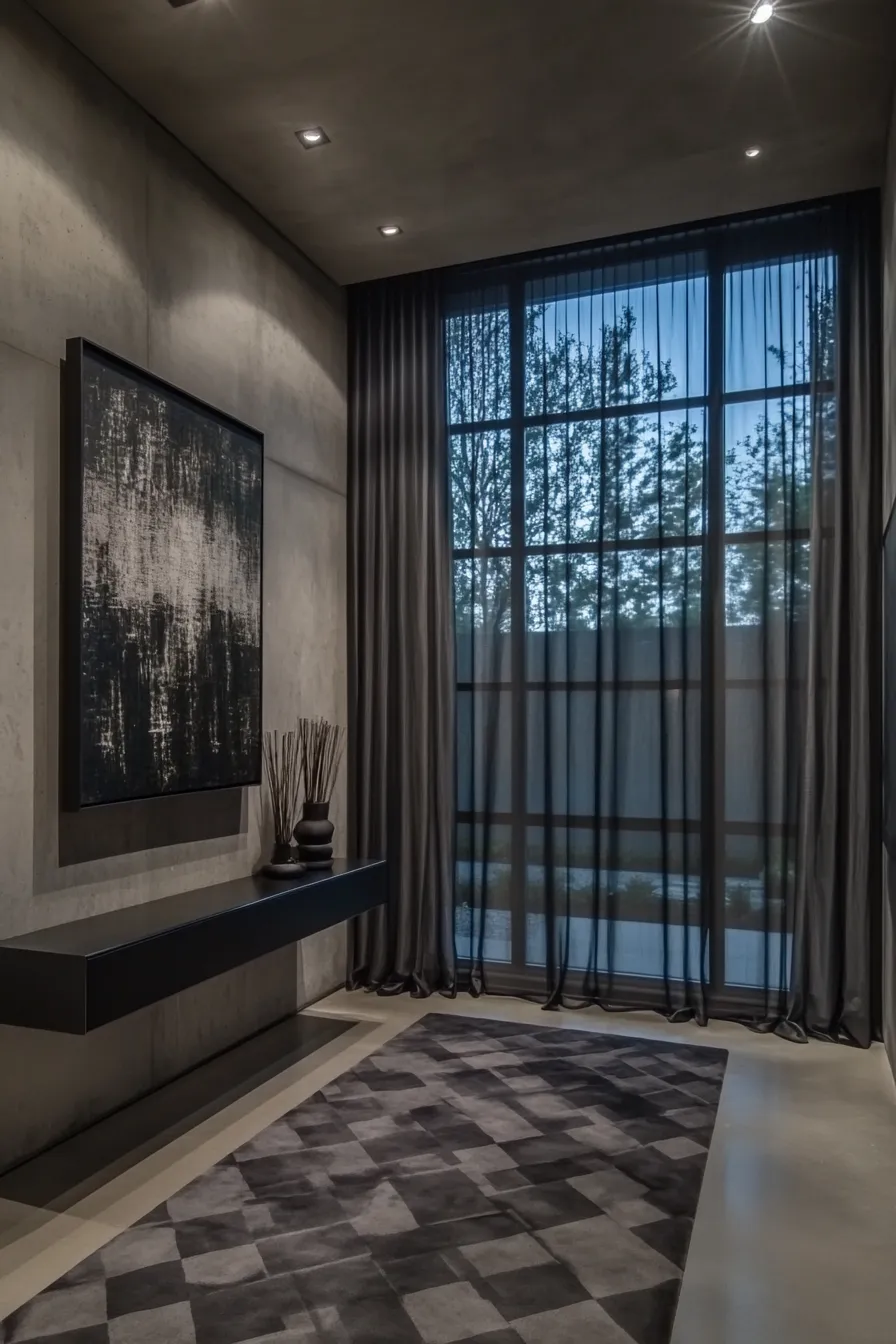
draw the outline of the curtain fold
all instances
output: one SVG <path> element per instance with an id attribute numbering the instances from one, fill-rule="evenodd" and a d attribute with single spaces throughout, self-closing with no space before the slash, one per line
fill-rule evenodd
<path id="1" fill-rule="evenodd" d="M 351 853 L 389 859 L 388 907 L 355 921 L 350 935 L 348 984 L 387 992 L 452 990 L 455 979 L 452 903 L 454 828 L 454 664 L 444 394 L 443 334 L 438 280 L 432 276 L 353 287 L 349 292 L 350 355 L 349 486 L 349 818 Z"/>
<path id="2" fill-rule="evenodd" d="M 879 1033 L 880 891 L 881 682 L 879 513 L 882 484 L 882 433 L 880 212 L 877 194 L 833 205 L 831 228 L 839 264 L 839 297 L 836 343 L 836 408 L 832 433 L 817 435 L 812 533 L 812 567 L 807 699 L 809 709 L 796 895 L 794 966 L 787 1018 L 812 1034 L 865 1046 Z"/>

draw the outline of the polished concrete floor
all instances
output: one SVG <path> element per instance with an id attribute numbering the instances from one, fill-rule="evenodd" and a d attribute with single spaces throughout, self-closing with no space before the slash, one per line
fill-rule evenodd
<path id="1" fill-rule="evenodd" d="M 551 1025 L 718 1045 L 731 1053 L 684 1280 L 672 1344 L 893 1344 L 896 1339 L 896 1091 L 882 1049 L 861 1052 L 815 1043 L 800 1047 L 715 1022 L 704 1031 L 692 1026 L 674 1028 L 648 1014 L 607 1015 L 597 1009 L 551 1015 Z M 74 1142 L 56 1159 L 50 1180 L 22 1179 L 14 1187 L 0 1183 L 0 1320 L 215 1162 L 425 1013 L 433 1010 L 527 1022 L 545 1021 L 537 1007 L 506 998 L 417 1001 L 338 993 L 313 1010 L 314 1018 L 348 1018 L 356 1023 L 335 1038 L 319 1033 L 309 1053 L 293 1052 L 282 1069 L 261 1068 L 248 1086 L 225 1091 L 217 1107 L 191 1099 L 191 1119 L 159 1126 L 156 1142 L 146 1143 L 148 1101 L 117 1120 L 115 1160 L 105 1169 L 97 1165 L 95 1141 Z M 127 1134 L 135 1136 L 129 1157 Z"/>

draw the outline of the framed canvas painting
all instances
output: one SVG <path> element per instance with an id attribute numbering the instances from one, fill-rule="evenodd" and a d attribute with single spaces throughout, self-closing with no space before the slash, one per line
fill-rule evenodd
<path id="1" fill-rule="evenodd" d="M 66 342 L 62 503 L 62 798 L 68 809 L 260 783 L 261 776 L 263 435 L 82 338 Z"/>

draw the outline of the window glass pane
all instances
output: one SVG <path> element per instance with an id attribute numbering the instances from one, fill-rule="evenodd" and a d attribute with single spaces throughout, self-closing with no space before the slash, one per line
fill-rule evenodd
<path id="1" fill-rule="evenodd" d="M 787 637 L 787 624 L 808 620 L 810 545 L 808 541 L 766 541 L 726 545 L 726 572 L 725 576 L 726 620 L 728 626 L 766 626 L 766 637 L 773 640 Z M 778 622 L 778 629 L 773 628 L 770 622 Z"/>
<path id="2" fill-rule="evenodd" d="M 751 988 L 783 989 L 789 985 L 793 939 L 788 927 L 788 916 L 795 878 L 795 836 L 727 835 L 725 854 L 725 915 L 726 981 L 729 985 Z"/>
<path id="3" fill-rule="evenodd" d="M 730 392 L 814 382 L 834 377 L 836 260 L 830 256 L 787 259 L 763 265 L 733 269 L 726 272 L 725 363 L 725 388 Z"/>
<path id="4" fill-rule="evenodd" d="M 456 709 L 457 789 L 457 806 L 460 813 L 481 813 L 508 812 L 511 807 L 511 716 L 510 691 L 457 691 Z"/>
<path id="5" fill-rule="evenodd" d="M 701 948 L 699 862 L 699 836 L 643 831 L 599 832 L 559 829 L 550 834 L 539 827 L 527 831 L 526 941 L 528 965 L 543 966 L 547 959 L 548 911 L 554 911 L 555 955 L 572 969 L 622 975 L 699 980 Z M 707 947 L 703 973 L 709 972 Z"/>
<path id="6" fill-rule="evenodd" d="M 705 412 L 701 409 L 690 413 L 668 412 L 530 428 L 526 431 L 526 543 L 537 545 L 701 535 L 705 530 L 703 485 L 706 459 Z"/>
<path id="7" fill-rule="evenodd" d="M 475 961 L 506 962 L 511 959 L 511 868 L 510 864 L 511 832 L 509 826 L 460 823 L 457 829 L 455 926 L 455 946 L 458 957 Z"/>
<path id="8" fill-rule="evenodd" d="M 509 631 L 511 622 L 510 603 L 510 576 L 511 562 L 509 557 L 473 557 L 454 560 L 455 592 L 455 625 L 459 634 L 476 633 L 482 641 L 496 633 Z"/>
<path id="9" fill-rule="evenodd" d="M 725 410 L 726 532 L 733 533 L 752 531 L 809 529 L 812 509 L 811 486 L 814 442 L 834 435 L 834 398 L 800 396 L 768 401 L 729 404 Z"/>
<path id="10" fill-rule="evenodd" d="M 648 404 L 663 399 L 705 396 L 706 386 L 706 281 L 699 258 L 670 258 L 661 261 L 544 279 L 530 286 L 525 312 L 526 369 L 525 414 L 537 415 L 623 405 Z"/>
<path id="11" fill-rule="evenodd" d="M 802 754 L 796 745 L 802 740 L 805 718 L 802 697 L 786 684 L 774 684 L 753 688 L 726 688 L 725 754 L 726 778 L 725 815 L 728 822 L 781 825 L 795 825 L 801 794 Z"/>
<path id="12" fill-rule="evenodd" d="M 728 625 L 725 631 L 725 661 L 727 682 L 751 681 L 761 684 L 777 681 L 790 683 L 793 694 L 802 694 L 806 673 L 808 653 L 808 620 L 802 619 L 791 622 L 780 619 L 761 624 L 757 623 Z"/>
<path id="13" fill-rule="evenodd" d="M 534 631 L 594 630 L 604 626 L 650 627 L 699 623 L 702 574 L 702 547 L 656 548 L 641 550 L 605 550 L 595 554 L 530 556 L 526 562 L 527 630 Z"/>
<path id="14" fill-rule="evenodd" d="M 588 627 L 560 627 L 526 632 L 526 674 L 529 682 L 599 682 L 611 684 L 647 682 L 676 682 L 699 683 L 701 677 L 702 629 L 696 620 L 687 624 L 615 627 L 608 622 L 602 624 L 599 640 Z"/>
<path id="15" fill-rule="evenodd" d="M 447 365 L 448 424 L 471 424 L 508 418 L 510 412 L 510 384 L 509 361 L 510 331 L 509 312 L 506 307 L 484 307 L 448 317 L 445 326 Z"/>
<path id="16" fill-rule="evenodd" d="M 458 682 L 483 681 L 509 681 L 511 676 L 510 650 L 510 558 L 489 558 L 462 559 L 454 561 L 456 674 Z"/>
<path id="17" fill-rule="evenodd" d="M 701 699 L 699 691 L 650 691 L 535 691 L 528 694 L 527 749 L 527 806 L 530 814 L 668 819 L 697 818 L 700 813 L 700 785 Z"/>
<path id="18" fill-rule="evenodd" d="M 510 542 L 510 505 L 511 483 L 510 458 L 510 436 L 508 431 L 487 431 L 451 436 L 449 445 L 454 538 L 454 548 L 461 549 L 508 546 Z"/>

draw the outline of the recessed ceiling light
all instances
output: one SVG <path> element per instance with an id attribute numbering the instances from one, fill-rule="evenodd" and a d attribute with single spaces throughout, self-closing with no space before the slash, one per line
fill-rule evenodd
<path id="1" fill-rule="evenodd" d="M 318 147 L 329 142 L 329 138 L 321 127 L 310 127 L 296 132 L 297 137 L 306 149 Z"/>
<path id="2" fill-rule="evenodd" d="M 745 150 L 746 157 L 753 159 L 759 157 L 761 153 L 761 147 L 757 146 L 752 146 Z"/>
<path id="3" fill-rule="evenodd" d="M 385 224 L 378 227 L 380 233 L 385 237 L 392 237 L 401 234 L 402 230 L 400 226 L 396 224 Z"/>
<path id="4" fill-rule="evenodd" d="M 755 4 L 750 16 L 752 23 L 758 25 L 764 24 L 768 22 L 774 17 L 776 10 L 776 5 L 775 0 L 759 0 L 759 3 Z"/>

